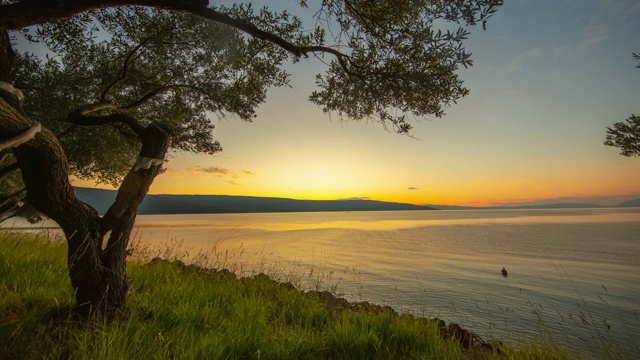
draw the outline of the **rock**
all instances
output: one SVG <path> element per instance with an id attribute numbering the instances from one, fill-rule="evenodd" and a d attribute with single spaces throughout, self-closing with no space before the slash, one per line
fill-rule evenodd
<path id="1" fill-rule="evenodd" d="M 467 348 L 475 347 L 477 343 L 480 344 L 485 342 L 480 336 L 473 332 L 465 329 L 461 327 L 455 323 L 450 323 L 446 328 L 445 335 L 442 337 L 446 339 L 452 338 L 457 339 L 460 343 L 462 347 Z"/>

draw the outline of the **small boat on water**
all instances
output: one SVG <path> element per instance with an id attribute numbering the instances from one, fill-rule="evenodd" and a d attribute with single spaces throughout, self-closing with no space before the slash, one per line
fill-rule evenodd
<path id="1" fill-rule="evenodd" d="M 506 269 L 505 268 L 504 266 L 501 271 L 502 275 L 505 277 L 507 277 L 508 273 Z"/>

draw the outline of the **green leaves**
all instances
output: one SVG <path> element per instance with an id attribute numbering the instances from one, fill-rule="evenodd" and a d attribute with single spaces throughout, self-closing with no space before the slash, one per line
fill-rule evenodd
<path id="1" fill-rule="evenodd" d="M 640 116 L 638 116 L 633 114 L 623 122 L 614 123 L 612 127 L 607 127 L 607 132 L 606 139 L 604 143 L 605 145 L 610 146 L 619 147 L 621 150 L 620 154 L 627 157 L 640 156 Z"/>
<path id="2" fill-rule="evenodd" d="M 469 93 L 456 73 L 460 65 L 467 67 L 472 65 L 471 54 L 466 52 L 462 43 L 470 33 L 464 28 L 450 29 L 436 29 L 435 24 L 446 27 L 445 21 L 474 25 L 478 21 L 485 21 L 502 1 L 382 1 L 372 2 L 363 0 L 337 1 L 325 0 L 319 18 L 328 24 L 332 18 L 340 24 L 341 30 L 335 38 L 336 42 L 346 45 L 349 50 L 343 59 L 334 60 L 326 75 L 318 76 L 316 81 L 321 90 L 314 92 L 309 99 L 327 112 L 336 112 L 341 116 L 356 120 L 373 119 L 385 124 L 391 124 L 397 133 L 408 133 L 412 126 L 406 121 L 407 116 L 444 116 L 444 108 Z"/>
<path id="3" fill-rule="evenodd" d="M 214 128 L 211 116 L 233 114 L 246 121 L 251 121 L 259 104 L 265 101 L 268 87 L 288 85 L 288 76 L 281 66 L 289 53 L 265 41 L 248 37 L 228 26 L 193 15 L 139 7 L 128 7 L 89 12 L 62 22 L 43 25 L 24 33 L 33 41 L 40 41 L 52 51 L 42 60 L 31 54 L 21 54 L 17 84 L 28 93 L 24 106 L 30 115 L 58 134 L 64 134 L 62 142 L 72 164 L 75 176 L 116 184 L 129 168 L 140 144 L 133 131 L 121 122 L 96 127 L 70 126 L 68 115 L 79 109 L 100 108 L 82 114 L 92 116 L 126 113 L 142 125 L 157 122 L 171 133 L 173 149 L 211 154 L 221 150 L 221 145 L 211 137 Z M 271 30 L 279 34 L 294 33 L 301 23 L 285 14 L 268 14 L 265 10 L 259 15 L 272 22 Z M 236 7 L 224 10 L 240 17 L 251 17 L 246 7 Z M 110 104 L 102 107 L 91 107 L 98 103 Z"/>
<path id="4" fill-rule="evenodd" d="M 607 126 L 607 134 L 604 143 L 606 145 L 620 148 L 621 150 L 620 154 L 627 157 L 636 156 L 640 156 L 640 116 L 638 116 L 633 114 L 623 122 L 614 123 L 612 128 Z M 632 53 L 633 58 L 636 60 L 640 60 L 640 54 Z M 638 64 L 637 68 L 640 68 Z"/>

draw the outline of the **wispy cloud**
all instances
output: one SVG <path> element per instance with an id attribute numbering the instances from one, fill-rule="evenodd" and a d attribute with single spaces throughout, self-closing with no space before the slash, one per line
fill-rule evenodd
<path id="1" fill-rule="evenodd" d="M 406 189 L 411 190 L 419 190 L 419 188 L 415 187 L 409 187 Z"/>
<path id="2" fill-rule="evenodd" d="M 604 11 L 610 18 L 618 20 L 622 18 L 632 18 L 637 15 L 640 11 L 640 3 L 637 2 L 637 0 L 603 0 L 602 3 L 602 7 Z"/>
<path id="3" fill-rule="evenodd" d="M 212 174 L 225 175 L 229 173 L 229 170 L 223 168 L 215 167 L 207 167 L 195 166 L 197 167 L 192 167 L 187 170 L 191 171 L 193 173 L 207 173 Z"/>
<path id="4" fill-rule="evenodd" d="M 541 48 L 537 47 L 529 50 L 520 54 L 514 58 L 508 61 L 504 68 L 499 71 L 503 74 L 507 74 L 515 72 L 522 68 L 523 64 L 528 60 L 532 58 L 535 58 L 540 56 L 542 52 Z"/>
<path id="5" fill-rule="evenodd" d="M 581 37 L 581 42 L 577 45 L 576 50 L 582 52 L 588 50 L 593 47 L 599 44 L 604 42 L 608 37 L 608 32 L 606 26 L 603 24 L 598 24 L 585 27 L 579 33 L 580 39 Z"/>
<path id="6" fill-rule="evenodd" d="M 214 166 L 207 167 L 199 166 L 192 166 L 183 171 L 175 171 L 170 169 L 166 170 L 175 178 L 184 178 L 190 176 L 196 176 L 205 174 L 209 176 L 209 177 L 214 176 L 219 178 L 228 179 L 226 182 L 232 185 L 242 185 L 237 180 L 243 177 L 256 176 L 254 172 L 247 170 L 238 171 Z"/>

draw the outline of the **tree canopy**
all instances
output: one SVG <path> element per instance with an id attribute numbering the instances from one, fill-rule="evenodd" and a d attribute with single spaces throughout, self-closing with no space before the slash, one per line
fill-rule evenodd
<path id="1" fill-rule="evenodd" d="M 220 143 L 212 138 L 214 126 L 210 118 L 211 114 L 233 114 L 249 122 L 255 115 L 255 108 L 266 99 L 266 90 L 272 86 L 281 86 L 287 83 L 287 75 L 279 67 L 285 58 L 283 50 L 273 46 L 265 49 L 256 39 L 245 39 L 234 29 L 193 15 L 139 7 L 93 11 L 66 22 L 49 24 L 23 32 L 30 40 L 44 43 L 53 55 L 41 60 L 31 54 L 20 54 L 16 85 L 27 94 L 23 107 L 31 116 L 61 135 L 62 143 L 72 164 L 75 175 L 116 184 L 131 166 L 125 159 L 133 159 L 140 144 L 136 133 L 140 127 L 153 122 L 160 124 L 172 136 L 171 149 L 211 154 L 221 150 Z"/>
<path id="2" fill-rule="evenodd" d="M 640 156 L 640 116 L 633 114 L 623 122 L 614 123 L 612 127 L 607 127 L 607 135 L 604 144 L 608 146 L 617 147 L 621 150 L 620 154 L 627 157 Z M 640 60 L 640 54 L 633 53 L 632 55 L 635 60 Z M 635 67 L 640 68 L 640 64 Z"/>
<path id="3" fill-rule="evenodd" d="M 627 157 L 640 156 L 640 116 L 639 116 L 633 114 L 623 122 L 618 122 L 613 124 L 613 127 L 608 127 L 607 132 L 606 139 L 604 143 L 606 145 L 620 148 L 620 154 Z"/>

